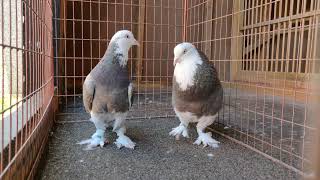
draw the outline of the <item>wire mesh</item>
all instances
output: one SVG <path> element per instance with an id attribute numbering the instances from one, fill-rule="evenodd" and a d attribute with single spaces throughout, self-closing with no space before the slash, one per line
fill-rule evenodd
<path id="1" fill-rule="evenodd" d="M 35 168 L 34 163 L 39 155 L 43 143 L 46 139 L 53 115 L 48 115 L 51 109 L 51 101 L 53 97 L 53 66 L 52 41 L 52 5 L 50 1 L 4 0 L 0 2 L 0 77 L 1 82 L 0 95 L 0 114 L 1 118 L 0 125 L 0 179 L 24 179 L 32 177 Z"/>
<path id="2" fill-rule="evenodd" d="M 219 119 L 211 129 L 224 136 L 250 148 L 298 173 L 308 173 L 312 159 L 310 151 L 316 132 L 316 118 L 310 118 L 317 110 L 310 107 L 319 104 L 319 85 L 311 84 L 311 80 L 319 81 L 320 64 L 319 57 L 320 4 L 319 0 L 111 0 L 107 1 L 77 0 L 49 1 L 4 0 L 0 1 L 0 119 L 0 169 L 0 179 L 21 179 L 32 178 L 52 124 L 54 105 L 53 101 L 54 91 L 59 103 L 59 115 L 84 113 L 82 102 L 82 84 L 86 76 L 102 57 L 113 34 L 118 30 L 125 29 L 131 30 L 142 46 L 131 48 L 128 66 L 131 78 L 135 83 L 135 102 L 128 118 L 149 118 L 174 116 L 171 105 L 171 88 L 173 69 L 173 49 L 176 44 L 185 40 L 193 43 L 206 54 L 217 69 L 225 90 L 224 106 L 219 115 Z"/>
<path id="3" fill-rule="evenodd" d="M 223 82 L 225 93 L 224 102 L 225 104 L 219 115 L 218 126 L 215 126 L 216 130 L 236 141 L 254 149 L 268 157 L 299 173 L 307 172 L 311 162 L 310 151 L 313 141 L 309 138 L 316 132 L 315 121 L 310 118 L 311 111 L 310 104 L 319 102 L 319 94 L 312 93 L 310 83 L 310 76 L 319 77 L 319 56 L 317 55 L 319 24 L 320 2 L 315 0 L 260 0 L 219 0 L 211 1 L 191 0 L 188 4 L 187 11 L 188 16 L 187 23 L 187 41 L 193 42 L 196 46 L 205 52 L 218 70 L 220 78 Z"/>
<path id="4" fill-rule="evenodd" d="M 313 101 L 317 102 L 319 95 L 311 92 L 310 81 L 311 76 L 318 77 L 319 71 L 319 54 L 316 50 L 319 43 L 318 39 L 320 3 L 315 0 L 276 0 L 192 0 L 188 1 L 178 0 L 108 1 L 108 2 L 76 0 L 61 1 L 60 9 L 55 9 L 54 23 L 57 29 L 54 37 L 55 49 L 56 83 L 60 106 L 60 114 L 73 113 L 83 113 L 81 97 L 82 84 L 86 76 L 102 57 L 113 34 L 120 29 L 129 29 L 136 35 L 142 46 L 138 48 L 134 48 L 130 51 L 129 64 L 130 74 L 135 83 L 136 99 L 130 118 L 140 118 L 163 117 L 174 115 L 170 104 L 171 92 L 173 49 L 175 45 L 183 40 L 192 42 L 200 49 L 205 52 L 217 69 L 225 89 L 224 106 L 219 115 L 215 130 L 236 141 L 254 149 L 268 157 L 299 173 L 306 170 L 310 164 L 310 160 L 308 156 L 312 142 L 308 137 L 315 132 L 315 122 L 310 120 L 309 115 L 312 111 L 309 106 Z"/>
<path id="5" fill-rule="evenodd" d="M 134 47 L 130 50 L 128 66 L 131 78 L 135 83 L 135 101 L 132 112 L 128 117 L 135 118 L 161 116 L 168 116 L 173 114 L 170 104 L 171 90 L 171 83 L 173 67 L 173 52 L 172 50 L 177 43 L 182 41 L 183 35 L 183 15 L 184 11 L 183 1 L 179 0 L 146 0 L 140 1 L 136 0 L 120 1 L 94 1 L 68 0 L 63 2 L 64 4 L 54 18 L 54 23 L 60 25 L 59 36 L 57 32 L 54 39 L 57 55 L 55 58 L 57 73 L 55 77 L 58 89 L 57 94 L 60 104 L 60 114 L 71 113 L 83 113 L 82 102 L 82 84 L 86 76 L 99 61 L 105 52 L 108 44 L 114 33 L 120 30 L 125 29 L 131 30 L 140 43 L 140 48 Z"/>

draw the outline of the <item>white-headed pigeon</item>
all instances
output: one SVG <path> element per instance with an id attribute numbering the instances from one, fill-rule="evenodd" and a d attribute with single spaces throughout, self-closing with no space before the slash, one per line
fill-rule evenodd
<path id="1" fill-rule="evenodd" d="M 131 32 L 127 30 L 120 30 L 112 38 L 104 55 L 100 61 L 86 78 L 83 87 L 83 100 L 86 111 L 90 113 L 92 121 L 96 127 L 96 131 L 90 139 L 82 141 L 78 144 L 87 144 L 87 149 L 90 150 L 100 145 L 102 147 L 106 141 L 105 134 L 106 129 L 114 120 L 113 131 L 116 132 L 118 137 L 115 143 L 118 148 L 124 147 L 133 149 L 135 147 L 135 143 L 130 140 L 130 138 L 125 135 L 125 121 L 126 115 L 132 103 L 132 85 L 129 76 L 127 66 L 128 56 L 128 52 L 131 46 L 135 45 L 139 45 Z"/>
<path id="2" fill-rule="evenodd" d="M 211 132 L 205 133 L 205 128 L 213 123 L 218 114 L 218 113 L 222 106 L 223 100 L 223 89 L 219 79 L 215 68 L 210 64 L 206 55 L 190 43 L 185 42 L 177 45 L 174 49 L 174 65 L 175 65 L 173 81 L 172 102 L 174 110 L 180 121 L 180 125 L 172 130 L 169 134 L 179 139 L 181 134 L 185 137 L 189 137 L 187 128 L 189 123 L 197 122 L 196 129 L 197 127 L 198 139 L 193 143 L 199 145 L 202 143 L 204 146 L 217 147 L 219 142 L 213 139 Z"/>

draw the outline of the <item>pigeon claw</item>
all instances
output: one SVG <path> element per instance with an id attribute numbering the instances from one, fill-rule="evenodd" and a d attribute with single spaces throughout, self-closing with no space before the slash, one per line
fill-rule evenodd
<path id="1" fill-rule="evenodd" d="M 115 143 L 118 149 L 122 148 L 123 147 L 131 149 L 134 149 L 136 144 L 128 137 L 124 135 L 120 136 L 119 136 L 114 143 Z"/>
<path id="2" fill-rule="evenodd" d="M 189 138 L 188 131 L 186 127 L 185 126 L 181 126 L 181 125 L 177 127 L 172 129 L 172 131 L 168 134 L 171 136 L 175 136 L 176 140 L 180 140 L 180 135 L 182 134 L 183 137 L 188 138 Z"/>
<path id="3" fill-rule="evenodd" d="M 213 135 L 209 132 L 207 133 L 203 133 L 199 134 L 199 136 L 195 142 L 194 143 L 194 144 L 199 145 L 203 144 L 203 147 L 205 147 L 209 146 L 213 148 L 217 148 L 220 146 L 217 144 L 221 143 L 217 141 L 211 137 Z"/>
<path id="4" fill-rule="evenodd" d="M 91 150 L 96 149 L 99 145 L 101 148 L 104 147 L 106 141 L 107 141 L 104 136 L 104 132 L 102 130 L 101 132 L 97 131 L 98 132 L 94 133 L 90 139 L 88 139 L 81 141 L 78 143 L 76 143 L 82 145 L 86 144 L 88 146 L 83 150 Z"/>

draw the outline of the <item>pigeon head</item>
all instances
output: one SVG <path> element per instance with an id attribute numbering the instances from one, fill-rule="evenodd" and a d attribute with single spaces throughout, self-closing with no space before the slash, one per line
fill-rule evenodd
<path id="1" fill-rule="evenodd" d="M 174 49 L 174 65 L 181 63 L 185 61 L 195 61 L 199 59 L 198 53 L 196 48 L 193 44 L 186 42 L 185 42 L 177 45 Z"/>
<path id="2" fill-rule="evenodd" d="M 190 43 L 184 42 L 185 43 L 178 44 L 174 49 L 174 67 L 175 65 L 174 72 L 174 76 L 177 82 L 182 90 L 186 90 L 187 88 L 188 87 L 193 85 L 194 83 L 194 76 L 196 72 L 198 65 L 201 65 L 203 62 L 198 51 L 196 47 Z"/>
<path id="3" fill-rule="evenodd" d="M 129 50 L 130 47 L 134 45 L 139 45 L 138 41 L 134 38 L 134 36 L 131 31 L 126 30 L 122 30 L 115 33 L 111 40 L 111 43 L 115 43 L 121 48 L 126 49 L 124 50 Z"/>
<path id="4" fill-rule="evenodd" d="M 139 45 L 138 41 L 135 39 L 131 31 L 126 30 L 122 30 L 115 33 L 110 42 L 108 47 L 109 51 L 107 49 L 107 52 L 105 53 L 113 51 L 114 52 L 110 54 L 119 54 L 123 57 L 119 58 L 118 57 L 120 65 L 124 67 L 127 63 L 128 59 L 128 52 L 130 48 L 134 45 Z M 110 47 L 112 48 L 109 48 Z"/>

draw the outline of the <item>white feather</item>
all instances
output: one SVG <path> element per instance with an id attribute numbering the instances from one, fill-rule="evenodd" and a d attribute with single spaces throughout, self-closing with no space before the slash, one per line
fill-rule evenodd
<path id="1" fill-rule="evenodd" d="M 117 45 L 118 43 L 119 48 L 116 49 L 116 53 L 123 54 L 123 58 L 121 59 L 119 63 L 121 65 L 119 66 L 125 67 L 127 64 L 128 58 L 128 54 L 129 48 L 132 46 L 130 45 L 123 40 L 121 39 L 117 41 Z"/>
<path id="2" fill-rule="evenodd" d="M 209 122 L 209 125 L 213 123 L 217 116 L 217 114 L 215 115 L 209 116 L 205 116 L 197 117 L 194 113 L 188 112 L 184 112 L 178 111 L 175 107 L 174 110 L 177 116 L 179 117 L 180 121 L 187 123 L 193 123 L 202 121 L 207 122 Z"/>
<path id="3" fill-rule="evenodd" d="M 181 121 L 183 121 L 185 123 L 198 122 L 198 120 L 197 115 L 196 117 L 193 113 L 189 112 L 184 112 L 178 111 L 175 107 L 174 109 L 175 113 L 176 113 L 180 120 Z"/>
<path id="4" fill-rule="evenodd" d="M 123 59 L 122 57 L 119 63 L 123 67 L 127 65 L 128 57 L 128 52 L 131 46 L 136 45 L 138 45 L 138 43 L 135 39 L 132 33 L 133 32 L 131 32 L 127 30 L 120 30 L 122 31 L 118 31 L 111 39 L 110 43 L 115 42 L 118 46 L 120 48 L 117 48 L 115 53 L 123 54 Z"/>
<path id="5" fill-rule="evenodd" d="M 177 63 L 174 70 L 174 74 L 176 81 L 181 89 L 184 91 L 189 87 L 193 86 L 194 84 L 194 76 L 196 72 L 197 66 L 202 64 L 202 59 L 201 61 L 200 57 L 197 52 L 191 52 L 193 53 L 183 58 L 180 63 Z"/>
<path id="6" fill-rule="evenodd" d="M 133 88 L 131 87 L 133 86 L 131 82 L 128 87 L 128 95 L 129 103 L 129 107 L 131 107 L 132 103 L 131 101 Z"/>

